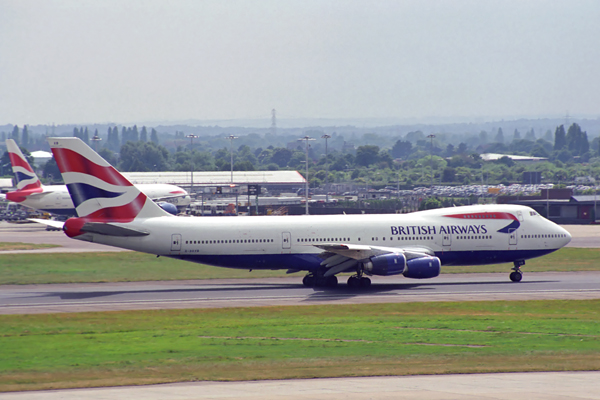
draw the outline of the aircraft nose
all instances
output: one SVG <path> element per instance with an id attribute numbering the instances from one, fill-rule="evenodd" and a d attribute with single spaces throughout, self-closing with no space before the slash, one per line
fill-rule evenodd
<path id="1" fill-rule="evenodd" d="M 561 231 L 561 232 L 564 236 L 565 239 L 564 244 L 563 246 L 569 244 L 572 238 L 572 237 L 570 233 L 565 229 L 561 227 L 559 227 Z"/>

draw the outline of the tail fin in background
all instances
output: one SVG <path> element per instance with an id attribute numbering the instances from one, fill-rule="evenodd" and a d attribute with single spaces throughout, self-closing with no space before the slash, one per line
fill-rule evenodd
<path id="1" fill-rule="evenodd" d="M 139 190 L 113 167 L 79 138 L 69 137 L 65 138 L 48 138 L 54 157 L 61 172 L 79 217 L 85 217 L 85 221 L 102 222 L 130 222 L 137 218 L 148 218 L 164 216 L 171 216 Z"/>
<path id="2" fill-rule="evenodd" d="M 12 166 L 12 170 L 17 180 L 17 190 L 28 190 L 41 188 L 42 186 L 41 182 L 33 170 L 17 144 L 13 139 L 7 139 L 6 141 L 7 149 Z"/>

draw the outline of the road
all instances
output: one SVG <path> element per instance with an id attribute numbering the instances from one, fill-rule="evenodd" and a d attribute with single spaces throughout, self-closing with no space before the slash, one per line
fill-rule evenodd
<path id="1" fill-rule="evenodd" d="M 429 376 L 403 376 L 346 378 L 236 382 L 197 382 L 129 387 L 121 387 L 10 393 L 0 394 L 0 400 L 128 400 L 133 399 L 156 400 L 188 400 L 211 399 L 271 400 L 275 399 L 296 400 L 359 400 L 370 399 L 393 400 L 403 399 L 424 400 L 456 399 L 519 400 L 544 399 L 584 400 L 600 399 L 600 372 L 575 372 L 472 374 Z"/>

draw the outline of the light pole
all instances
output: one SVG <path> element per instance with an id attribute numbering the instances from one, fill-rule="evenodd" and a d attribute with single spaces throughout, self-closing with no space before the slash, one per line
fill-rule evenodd
<path id="1" fill-rule="evenodd" d="M 101 141 L 103 139 L 96 134 L 89 140 L 93 141 L 94 145 L 94 149 L 97 153 L 98 151 L 97 146 L 97 142 Z"/>
<path id="2" fill-rule="evenodd" d="M 232 148 L 233 140 L 239 138 L 233 135 L 230 135 L 226 137 L 230 142 L 230 150 L 231 164 L 230 162 L 231 168 L 231 184 L 233 184 L 233 150 Z"/>
<path id="3" fill-rule="evenodd" d="M 185 137 L 190 138 L 191 142 L 190 151 L 190 155 L 191 175 L 191 180 L 190 193 L 193 197 L 193 173 L 194 169 L 193 152 L 193 140 L 194 138 L 198 138 L 198 136 L 193 134 L 190 134 Z"/>
<path id="4" fill-rule="evenodd" d="M 431 173 L 431 193 L 433 196 L 433 180 L 434 176 L 433 169 L 433 139 L 435 138 L 435 134 L 431 134 L 426 137 L 431 139 L 430 155 L 430 159 Z"/>
<path id="5" fill-rule="evenodd" d="M 328 174 L 329 176 L 328 170 L 329 172 L 328 165 L 328 139 L 332 137 L 331 136 L 327 134 L 325 134 L 320 137 L 326 140 L 326 181 L 325 185 L 326 193 L 326 205 L 328 205 L 328 194 L 329 190 L 328 183 Z"/>
<path id="6" fill-rule="evenodd" d="M 308 168 L 308 157 L 309 141 L 312 141 L 317 140 L 307 136 L 304 137 L 297 140 L 300 141 L 305 141 L 306 145 L 306 161 L 305 159 L 306 166 L 305 187 L 305 210 L 306 215 L 309 215 L 308 196 L 309 187 Z"/>

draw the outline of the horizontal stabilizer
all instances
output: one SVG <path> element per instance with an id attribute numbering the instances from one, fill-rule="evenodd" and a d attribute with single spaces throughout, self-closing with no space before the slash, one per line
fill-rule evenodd
<path id="1" fill-rule="evenodd" d="M 34 222 L 42 224 L 53 227 L 59 229 L 63 230 L 64 221 L 61 221 L 46 219 L 28 218 L 28 220 Z"/>
<path id="2" fill-rule="evenodd" d="M 82 232 L 94 233 L 99 234 L 111 236 L 129 237 L 138 236 L 145 236 L 149 235 L 149 232 L 142 231 L 130 228 L 126 228 L 121 226 L 113 225 L 109 223 L 102 223 L 86 222 L 81 229 Z"/>

